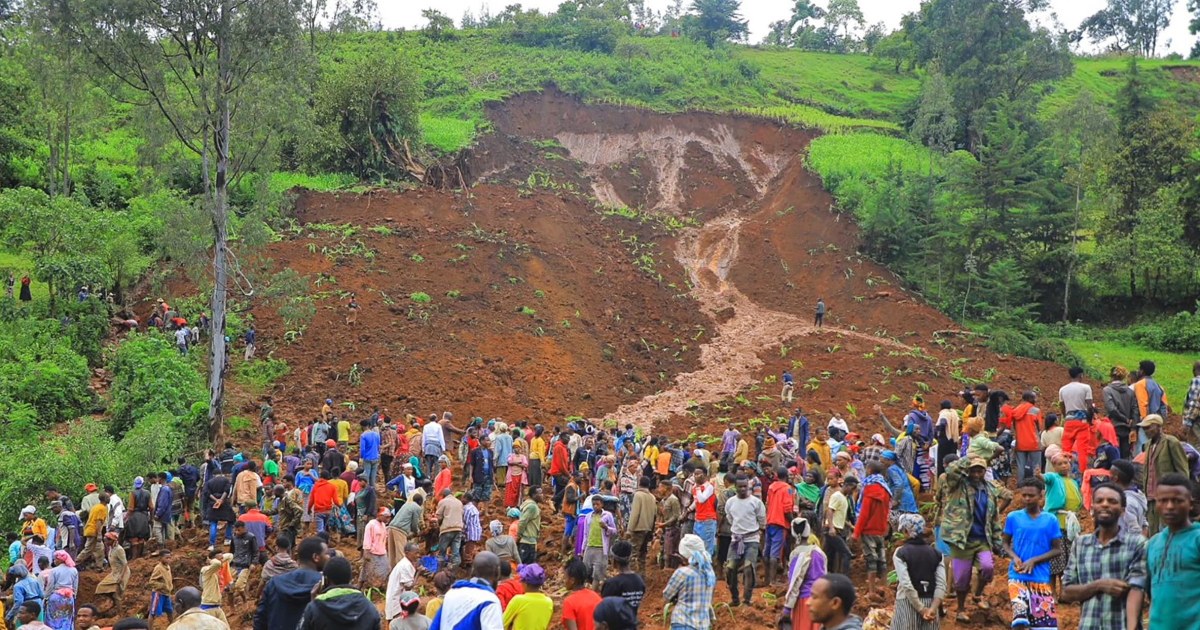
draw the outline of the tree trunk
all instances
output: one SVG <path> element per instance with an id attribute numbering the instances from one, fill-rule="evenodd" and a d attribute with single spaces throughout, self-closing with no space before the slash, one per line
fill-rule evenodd
<path id="1" fill-rule="evenodd" d="M 227 265 L 228 217 L 228 176 L 230 161 L 230 86 L 232 79 L 229 44 L 230 0 L 221 2 L 221 13 L 216 40 L 218 65 L 218 78 L 215 95 L 219 121 L 215 131 L 216 157 L 216 176 L 214 184 L 211 209 L 214 231 L 214 282 L 211 305 L 212 311 L 212 326 L 209 386 L 210 392 L 209 419 L 209 438 L 215 441 L 223 426 L 223 410 L 224 378 L 227 365 L 225 334 L 228 272 Z"/>
<path id="2" fill-rule="evenodd" d="M 1075 200 L 1074 223 L 1072 233 L 1072 241 L 1071 254 L 1068 263 L 1066 273 L 1066 279 L 1064 284 L 1063 309 L 1062 321 L 1066 324 L 1069 320 L 1069 304 L 1071 284 L 1073 275 L 1073 270 L 1076 263 L 1078 244 L 1078 234 L 1081 204 L 1081 185 L 1077 182 L 1075 188 Z"/>
<path id="3" fill-rule="evenodd" d="M 63 194 L 70 197 L 72 184 L 70 170 L 71 115 L 70 102 L 65 103 L 64 121 L 62 143 L 62 157 L 61 166 L 62 172 Z"/>

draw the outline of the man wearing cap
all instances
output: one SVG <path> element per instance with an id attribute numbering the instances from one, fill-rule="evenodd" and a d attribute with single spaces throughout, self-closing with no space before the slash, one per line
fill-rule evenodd
<path id="1" fill-rule="evenodd" d="M 946 469 L 942 493 L 944 500 L 941 510 L 940 524 L 942 538 L 951 549 L 953 584 L 958 604 L 957 615 L 960 622 L 970 621 L 964 607 L 970 589 L 972 573 L 977 567 L 979 574 L 975 589 L 975 600 L 978 607 L 986 611 L 988 604 L 981 594 L 994 575 L 993 550 L 1001 544 L 1003 531 L 999 518 L 1012 496 L 1006 489 L 985 480 L 987 462 L 978 456 L 955 461 Z"/>
<path id="2" fill-rule="evenodd" d="M 99 487 L 94 483 L 89 483 L 85 485 L 85 495 L 81 500 L 79 506 L 80 517 L 85 519 L 88 512 L 94 507 L 99 504 Z"/>
<path id="3" fill-rule="evenodd" d="M 1148 499 L 1149 535 L 1154 536 L 1161 528 L 1161 521 L 1156 507 L 1155 494 L 1160 478 L 1171 473 L 1179 473 L 1189 477 L 1190 469 L 1184 449 L 1178 438 L 1163 433 L 1163 416 L 1156 414 L 1149 414 L 1138 425 L 1144 432 L 1147 439 L 1141 484 Z"/>

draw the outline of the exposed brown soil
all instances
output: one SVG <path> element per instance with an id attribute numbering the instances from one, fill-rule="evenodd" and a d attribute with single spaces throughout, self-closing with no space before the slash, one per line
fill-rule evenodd
<path id="1" fill-rule="evenodd" d="M 870 410 L 875 403 L 897 418 L 913 393 L 923 393 L 933 406 L 976 379 L 1013 393 L 1030 387 L 1053 392 L 1066 372 L 1055 364 L 995 356 L 969 337 L 934 335 L 955 328 L 953 322 L 905 291 L 891 272 L 858 254 L 859 233 L 802 163 L 811 134 L 755 119 L 701 114 L 662 115 L 616 107 L 584 106 L 558 92 L 513 98 L 490 111 L 496 129 L 471 152 L 470 165 L 480 182 L 466 193 L 419 190 L 352 195 L 302 194 L 297 202 L 298 229 L 271 245 L 256 267 L 297 270 L 311 281 L 318 313 L 301 335 L 287 342 L 287 328 L 275 307 L 259 305 L 252 310 L 260 332 L 260 352 L 286 360 L 293 370 L 274 388 L 276 414 L 293 426 L 315 415 L 324 397 L 356 404 L 352 417 L 365 416 L 364 406 L 388 407 L 393 417 L 451 410 L 458 415 L 559 424 L 569 415 L 633 424 L 674 437 L 719 434 L 726 422 L 787 415 L 775 381 L 785 367 L 795 373 L 797 401 L 816 424 L 840 414 L 861 434 L 884 430 Z M 771 627 L 778 613 L 758 598 L 750 607 L 718 612 L 721 624 L 740 629 Z M 1008 625 L 1003 569 L 988 590 L 994 611 L 974 614 L 971 627 L 1000 628 Z M 652 568 L 642 615 L 645 629 L 663 628 L 661 592 L 669 573 Z M 256 402 L 235 384 L 231 414 L 251 415 Z M 130 603 L 149 598 L 137 585 L 153 564 L 135 563 Z M 813 328 L 811 315 L 818 296 L 830 305 L 825 328 Z M 644 213 L 634 219 L 606 214 L 601 206 L 630 206 Z M 351 290 L 362 307 L 356 326 L 344 323 Z M 685 218 L 689 228 L 667 229 L 649 213 Z M 320 224 L 351 224 L 359 229 L 349 237 L 320 229 Z M 553 518 L 544 540 L 545 559 L 562 529 Z M 249 627 L 251 605 L 229 615 L 236 627 Z M 206 541 L 188 545 L 185 563 L 199 559 Z M 1074 627 L 1075 609 L 1063 606 L 1064 627 Z M 186 564 L 175 576 L 193 582 L 195 568 Z M 562 588 L 560 572 L 552 571 L 551 594 Z M 409 299 L 417 291 L 431 296 L 427 305 Z M 718 585 L 716 601 L 728 602 L 727 587 Z M 82 593 L 89 594 L 96 580 L 85 579 Z M 484 519 L 503 512 L 495 502 Z M 362 383 L 349 381 L 355 364 Z"/>

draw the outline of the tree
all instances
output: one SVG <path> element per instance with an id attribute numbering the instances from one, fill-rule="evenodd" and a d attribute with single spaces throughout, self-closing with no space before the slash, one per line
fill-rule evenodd
<path id="1" fill-rule="evenodd" d="M 444 41 L 453 38 L 454 34 L 454 24 L 452 19 L 435 9 L 426 9 L 421 12 L 423 18 L 427 20 L 427 24 L 421 31 L 424 36 L 433 41 Z"/>
<path id="2" fill-rule="evenodd" d="M 924 82 L 918 99 L 916 112 L 910 132 L 914 139 L 938 154 L 948 154 L 954 147 L 954 142 L 958 134 L 960 125 L 955 113 L 953 100 L 946 78 L 942 73 L 935 70 L 928 75 Z"/>
<path id="3" fill-rule="evenodd" d="M 1052 126 L 1053 133 L 1049 141 L 1050 148 L 1064 174 L 1064 182 L 1073 189 L 1073 203 L 1070 250 L 1066 266 L 1062 300 L 1062 321 L 1069 322 L 1071 291 L 1080 257 L 1079 252 L 1080 231 L 1083 218 L 1085 196 L 1088 191 L 1099 185 L 1102 162 L 1111 150 L 1115 123 L 1105 107 L 1097 102 L 1090 91 L 1085 89 L 1067 106 L 1058 113 Z"/>
<path id="4" fill-rule="evenodd" d="M 338 68 L 323 79 L 314 98 L 314 116 L 319 132 L 316 137 L 322 166 L 332 170 L 342 168 L 348 163 L 352 172 L 368 179 L 406 177 L 412 167 L 408 143 L 421 137 L 418 117 L 421 92 L 417 74 L 408 60 L 397 55 L 365 54 Z"/>
<path id="5" fill-rule="evenodd" d="M 253 168 L 271 145 L 272 133 L 285 123 L 269 116 L 291 117 L 288 105 L 296 91 L 295 71 L 306 64 L 298 47 L 301 26 L 296 3 L 291 0 L 162 0 L 151 3 L 133 3 L 122 0 L 35 0 L 47 3 L 51 21 L 67 32 L 118 85 L 109 89 L 132 92 L 167 122 L 182 145 L 201 159 L 202 188 L 213 235 L 213 275 L 208 415 L 210 438 L 221 432 L 226 361 L 225 322 L 231 272 L 229 254 L 229 189 L 231 182 Z M 240 122 L 235 134 L 234 117 Z"/>
<path id="6" fill-rule="evenodd" d="M 360 31 L 371 27 L 377 12 L 376 0 L 292 0 L 299 3 L 299 17 L 303 31 L 309 47 L 309 53 L 313 56 L 333 43 L 334 39 L 339 33 Z"/>
<path id="7" fill-rule="evenodd" d="M 825 24 L 836 39 L 836 48 L 842 52 L 848 52 L 854 49 L 856 42 L 851 30 L 863 28 L 866 24 L 865 19 L 857 0 L 829 0 L 828 6 L 825 17 Z"/>
<path id="8" fill-rule="evenodd" d="M 11 249 L 29 254 L 34 263 L 35 275 L 49 286 L 51 317 L 58 314 L 57 302 L 61 295 L 73 293 L 77 285 L 107 282 L 111 274 L 105 266 L 100 254 L 103 245 L 111 239 L 103 215 L 72 197 L 60 196 L 51 197 L 43 191 L 29 188 L 19 188 L 0 192 L 0 221 L 5 225 L 4 240 Z"/>
<path id="9" fill-rule="evenodd" d="M 914 47 L 916 63 L 922 66 L 936 65 L 946 71 L 960 120 L 967 121 L 962 140 L 969 151 L 977 154 L 982 127 L 977 121 L 987 120 L 985 106 L 999 97 L 1013 102 L 1023 100 L 1038 83 L 1068 75 L 1072 68 L 1066 37 L 1053 35 L 1048 30 L 1032 28 L 1026 19 L 1024 0 L 927 0 L 918 12 L 902 19 L 902 29 Z"/>
<path id="10" fill-rule="evenodd" d="M 718 43 L 730 40 L 743 40 L 749 32 L 747 21 L 740 17 L 740 0 L 693 0 L 690 11 L 684 18 L 684 31 L 690 36 L 704 42 L 710 48 L 714 48 Z"/>
<path id="11" fill-rule="evenodd" d="M 768 45 L 791 47 L 804 40 L 810 39 L 815 27 L 811 21 L 825 17 L 825 10 L 821 7 L 816 5 L 810 0 L 795 0 L 789 19 L 773 22 L 764 43 Z"/>
<path id="12" fill-rule="evenodd" d="M 1146 57 L 1154 57 L 1159 36 L 1168 27 L 1176 0 L 1109 0 L 1106 8 L 1086 18 L 1071 38 L 1075 41 L 1081 41 L 1085 36 L 1099 43 L 1108 42 L 1111 50 L 1122 52 L 1131 51 Z"/>

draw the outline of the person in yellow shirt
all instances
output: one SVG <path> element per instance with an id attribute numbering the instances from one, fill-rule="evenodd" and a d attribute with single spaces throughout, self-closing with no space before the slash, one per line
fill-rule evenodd
<path id="1" fill-rule="evenodd" d="M 545 581 L 545 572 L 539 564 L 533 563 L 519 567 L 518 574 L 525 589 L 525 593 L 514 596 L 504 611 L 503 620 L 503 630 L 547 630 L 554 612 L 554 602 L 540 590 Z"/>
<path id="2" fill-rule="evenodd" d="M 78 570 L 82 571 L 88 568 L 91 561 L 96 560 L 97 567 L 103 563 L 104 544 L 103 546 L 104 524 L 108 521 L 110 495 L 103 491 L 99 496 L 99 503 L 88 511 L 88 518 L 83 531 L 85 541 L 83 549 L 76 560 Z"/>
<path id="3" fill-rule="evenodd" d="M 530 442 L 529 463 L 528 475 L 530 487 L 538 487 L 542 485 L 543 479 L 543 466 L 547 453 L 547 445 L 545 440 L 542 436 L 545 428 L 539 424 L 534 428 L 534 436 Z"/>
<path id="4" fill-rule="evenodd" d="M 647 446 L 643 451 L 642 457 L 645 462 L 652 466 L 656 465 L 661 450 L 658 447 L 658 438 L 655 437 L 650 439 Z"/>
<path id="5" fill-rule="evenodd" d="M 831 449 L 827 442 L 827 432 L 825 428 L 818 426 L 815 430 L 815 438 L 810 443 L 808 447 L 810 451 L 815 451 L 820 459 L 822 469 L 826 471 L 830 470 L 832 463 L 832 456 Z"/>
<path id="6" fill-rule="evenodd" d="M 749 445 L 743 433 L 739 439 L 735 447 L 733 458 L 734 463 L 739 467 L 744 462 L 749 459 Z"/>

